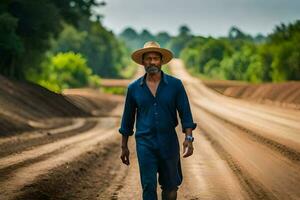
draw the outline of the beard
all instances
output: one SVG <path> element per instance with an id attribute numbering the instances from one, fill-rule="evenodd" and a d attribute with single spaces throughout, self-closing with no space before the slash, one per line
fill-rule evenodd
<path id="1" fill-rule="evenodd" d="M 146 72 L 150 74 L 154 74 L 159 72 L 162 70 L 160 68 L 154 65 L 151 65 L 147 67 L 144 67 Z"/>

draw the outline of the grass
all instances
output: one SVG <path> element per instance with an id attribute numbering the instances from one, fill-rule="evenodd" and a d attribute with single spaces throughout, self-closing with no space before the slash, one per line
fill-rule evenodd
<path id="1" fill-rule="evenodd" d="M 100 90 L 101 92 L 109 94 L 123 95 L 127 94 L 126 93 L 127 88 L 123 87 L 101 87 Z"/>

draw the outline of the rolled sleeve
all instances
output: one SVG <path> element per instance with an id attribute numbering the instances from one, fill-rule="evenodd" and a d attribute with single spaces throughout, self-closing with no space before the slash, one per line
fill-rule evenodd
<path id="1" fill-rule="evenodd" d="M 128 87 L 127 93 L 126 95 L 124 108 L 121 122 L 121 126 L 119 129 L 119 133 L 126 136 L 130 136 L 134 134 L 133 128 L 135 120 L 136 108 L 136 104 L 134 99 L 133 98 L 132 93 L 132 89 L 129 85 Z"/>
<path id="2" fill-rule="evenodd" d="M 193 130 L 198 126 L 196 125 L 198 124 L 194 123 L 192 115 L 188 98 L 187 94 L 184 87 L 182 83 L 182 81 L 180 81 L 179 85 L 179 89 L 176 101 L 176 106 L 179 113 L 180 118 L 182 127 L 182 132 L 185 133 L 187 128 L 191 128 Z"/>

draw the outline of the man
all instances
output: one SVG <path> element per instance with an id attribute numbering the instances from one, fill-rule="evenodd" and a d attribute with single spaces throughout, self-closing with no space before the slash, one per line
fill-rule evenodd
<path id="1" fill-rule="evenodd" d="M 183 157 L 188 157 L 193 154 L 193 140 L 192 131 L 196 128 L 197 124 L 193 122 L 191 111 L 187 95 L 181 80 L 165 73 L 161 70 L 161 66 L 169 62 L 173 56 L 172 52 L 164 48 L 160 48 L 159 44 L 153 41 L 146 42 L 143 48 L 139 49 L 132 53 L 131 58 L 137 63 L 144 66 L 146 72 L 143 76 L 129 84 L 126 96 L 125 104 L 121 124 L 119 131 L 122 135 L 122 147 L 121 159 L 124 164 L 129 165 L 129 150 L 127 145 L 129 136 L 133 135 L 133 128 L 136 116 L 136 131 L 135 136 L 138 161 L 139 165 L 141 182 L 143 191 L 143 200 L 157 200 L 157 172 L 159 175 L 159 183 L 161 186 L 163 200 L 173 200 L 177 199 L 177 190 L 183 179 L 180 161 L 180 151 L 178 139 L 175 128 L 178 124 L 177 117 L 177 110 L 181 119 L 182 131 L 186 136 L 183 145 Z"/>

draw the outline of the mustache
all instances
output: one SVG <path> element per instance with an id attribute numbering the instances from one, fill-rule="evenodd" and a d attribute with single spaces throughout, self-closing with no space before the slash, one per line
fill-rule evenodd
<path id="1" fill-rule="evenodd" d="M 158 67 L 158 66 L 154 64 L 151 64 L 146 67 Z"/>
<path id="2" fill-rule="evenodd" d="M 145 70 L 149 73 L 156 73 L 160 71 L 160 68 L 158 66 L 151 64 L 153 65 L 150 65 L 146 67 L 145 66 Z"/>

